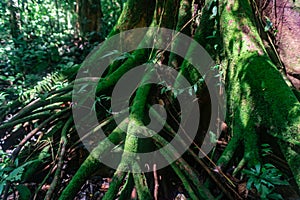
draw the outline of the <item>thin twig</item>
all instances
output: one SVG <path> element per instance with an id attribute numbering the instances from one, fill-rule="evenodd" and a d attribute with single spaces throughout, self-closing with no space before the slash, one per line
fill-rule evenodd
<path id="1" fill-rule="evenodd" d="M 157 168 L 156 164 L 153 165 L 153 169 L 154 183 L 155 183 L 154 186 L 154 199 L 157 200 L 158 200 L 158 190 L 159 186 L 157 172 Z"/>

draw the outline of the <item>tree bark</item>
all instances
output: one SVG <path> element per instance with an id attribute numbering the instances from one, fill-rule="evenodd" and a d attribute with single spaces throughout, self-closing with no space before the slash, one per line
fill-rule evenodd
<path id="1" fill-rule="evenodd" d="M 228 98 L 227 122 L 232 132 L 232 136 L 217 164 L 224 169 L 238 160 L 239 164 L 234 173 L 238 172 L 245 166 L 252 167 L 263 161 L 260 148 L 263 137 L 273 138 L 266 141 L 272 145 L 275 152 L 277 145 L 285 158 L 291 170 L 294 182 L 300 187 L 299 151 L 300 141 L 300 104 L 291 89 L 287 86 L 280 73 L 272 63 L 267 54 L 256 27 L 253 12 L 248 0 L 221 0 L 218 6 L 214 0 L 208 9 L 203 9 L 202 21 L 195 33 L 194 38 L 205 47 L 212 57 L 219 61 L 220 67 L 225 73 L 226 86 Z M 59 197 L 60 200 L 74 199 L 81 187 L 101 165 L 101 156 L 111 148 L 111 144 L 108 140 L 116 144 L 123 144 L 124 150 L 119 165 L 113 176 L 113 181 L 103 199 L 115 199 L 121 186 L 131 189 L 135 187 L 139 199 L 152 199 L 149 177 L 142 173 L 124 173 L 122 169 L 142 167 L 136 164 L 134 155 L 127 152 L 148 152 L 167 145 L 167 138 L 173 138 L 175 134 L 174 127 L 178 128 L 180 117 L 179 108 L 172 108 L 177 106 L 173 93 L 163 93 L 166 97 L 170 114 L 176 113 L 164 126 L 162 134 L 153 133 L 151 140 L 142 140 L 137 136 L 142 133 L 141 127 L 149 120 L 146 112 L 154 99 L 159 97 L 160 90 L 153 92 L 153 88 L 149 85 L 143 85 L 135 90 L 133 97 L 130 101 L 130 112 L 119 126 L 107 119 L 107 112 L 101 110 L 98 114 L 99 120 L 106 120 L 111 127 L 107 138 L 99 142 L 77 171 L 66 187 L 62 191 Z M 126 30 L 141 27 L 164 27 L 184 32 L 191 36 L 192 0 L 166 0 L 148 1 L 128 0 L 117 24 L 109 35 L 111 36 Z M 160 56 L 159 52 L 155 50 L 150 55 L 146 49 L 139 49 L 131 52 L 132 56 L 121 61 L 112 63 L 97 85 L 96 93 L 98 96 L 109 93 L 107 91 L 114 86 L 121 77 L 135 66 L 155 59 L 159 63 L 169 64 L 185 76 L 192 86 L 196 85 L 198 90 L 197 94 L 199 106 L 208 107 L 204 116 L 211 115 L 210 107 L 211 100 L 203 101 L 207 92 L 204 84 L 199 84 L 202 75 L 185 60 L 176 55 L 165 52 L 164 56 Z M 207 154 L 203 162 L 196 155 L 192 148 L 198 145 L 193 144 L 188 151 L 192 158 L 181 157 L 170 166 L 187 191 L 192 199 L 213 199 L 214 197 L 209 188 L 201 182 L 199 171 L 194 168 L 196 161 L 220 188 L 229 199 L 241 199 L 238 194 L 230 195 L 225 192 L 229 182 L 235 186 L 221 170 L 218 174 L 226 184 L 222 185 L 214 175 L 215 171 L 210 166 L 218 167 Z M 49 93 L 45 100 L 39 100 L 33 101 L 19 112 L 8 122 L 0 125 L 0 130 L 30 121 L 40 114 L 42 108 L 55 104 L 64 103 L 61 109 L 69 103 L 72 93 L 72 84 L 68 90 L 62 90 Z M 78 0 L 81 16 L 80 26 L 84 33 L 97 30 L 99 23 L 99 14 L 91 13 L 93 8 L 99 13 L 99 7 L 92 7 L 93 4 L 101 5 L 95 1 L 86 1 Z M 82 66 L 97 66 L 97 58 L 106 45 L 104 44 L 86 59 Z M 165 159 L 171 163 L 173 155 L 178 155 L 176 148 L 172 147 L 171 153 L 160 149 Z M 49 122 L 53 131 L 63 121 L 70 121 L 71 119 L 60 118 L 56 120 L 51 118 Z M 207 118 L 200 123 L 199 140 L 203 140 L 203 132 L 207 131 Z M 147 35 L 139 38 L 125 38 L 129 41 L 137 41 L 141 44 L 149 42 Z M 60 132 L 61 126 L 55 133 L 63 139 L 68 139 L 68 144 L 72 141 L 67 132 Z M 108 124 L 104 123 L 99 125 L 86 135 L 93 135 L 99 129 Z M 195 46 L 190 45 L 186 55 L 195 53 Z M 174 39 L 173 47 L 190 44 L 182 44 Z M 124 198 L 130 194 L 125 189 L 120 193 Z M 69 127 L 70 135 L 75 133 L 75 127 Z M 236 157 L 242 147 L 243 155 Z M 54 109 L 50 114 L 54 114 L 58 109 Z M 54 181 L 52 191 L 56 191 Z M 147 80 L 149 73 L 142 79 Z M 160 42 L 159 34 L 156 42 Z M 57 179 L 60 173 L 56 171 Z M 210 13 L 217 11 L 214 16 Z M 177 78 L 175 83 L 180 84 Z M 209 161 L 210 165 L 204 162 Z M 221 33 L 213 32 L 217 30 Z"/>
<path id="2" fill-rule="evenodd" d="M 8 8 L 10 12 L 10 20 L 9 18 L 10 24 L 10 28 L 12 37 L 14 41 L 16 47 L 20 46 L 19 45 L 17 40 L 20 39 L 19 37 L 21 33 L 21 25 L 19 9 L 18 1 L 16 0 L 9 0 L 8 3 Z"/>
<path id="3" fill-rule="evenodd" d="M 261 161 L 259 145 L 261 144 L 262 134 L 267 134 L 271 136 L 275 139 L 291 170 L 295 181 L 300 189 L 300 171 L 299 167 L 300 159 L 299 153 L 300 141 L 300 103 L 292 91 L 287 85 L 279 72 L 268 56 L 256 27 L 253 13 L 250 4 L 248 0 L 241 0 L 237 1 L 230 0 L 226 1 L 222 1 L 220 5 L 220 21 L 223 40 L 225 58 L 222 64 L 226 71 L 226 77 L 228 100 L 228 119 L 231 123 L 233 137 L 219 160 L 219 165 L 226 165 L 233 159 L 234 153 L 242 143 L 244 148 L 244 155 L 239 167 L 243 167 L 247 162 L 249 166 L 253 166 Z M 262 129 L 266 131 L 259 131 Z"/>
<path id="4" fill-rule="evenodd" d="M 101 1 L 99 0 L 77 0 L 78 8 L 78 22 L 79 28 L 81 35 L 86 36 L 91 33 L 90 38 L 92 42 L 98 41 L 100 40 L 101 20 L 101 19 L 103 15 L 101 8 Z"/>

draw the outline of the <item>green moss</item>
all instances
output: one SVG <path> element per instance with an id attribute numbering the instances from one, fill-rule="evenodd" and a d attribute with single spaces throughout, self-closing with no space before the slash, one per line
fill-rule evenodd
<path id="1" fill-rule="evenodd" d="M 279 143 L 285 143 L 299 146 L 300 137 L 299 133 L 300 115 L 300 105 L 297 99 L 291 90 L 286 84 L 280 73 L 267 55 L 254 23 L 254 17 L 250 6 L 248 0 L 241 0 L 237 1 L 226 1 L 222 3 L 221 25 L 224 36 L 224 48 L 228 59 L 223 62 L 227 69 L 227 85 L 228 103 L 231 115 L 228 119 L 232 120 L 231 124 L 233 131 L 233 137 L 244 138 L 243 141 L 245 150 L 244 157 L 248 164 L 252 165 L 259 161 L 257 146 L 259 138 L 255 130 L 255 126 L 262 126 L 267 127 L 269 134 L 276 137 Z M 299 161 L 299 156 L 294 154 L 295 151 L 290 151 L 288 147 L 281 144 L 281 150 L 286 158 L 300 188 L 299 173 L 295 166 L 295 161 Z M 228 153 L 231 150 L 225 150 L 224 154 L 221 158 L 222 162 L 227 161 Z M 237 139 L 230 141 L 235 143 Z"/>
<path id="2" fill-rule="evenodd" d="M 125 183 L 124 186 L 120 192 L 119 200 L 127 200 L 131 198 L 131 194 L 134 187 L 133 175 L 130 173 L 129 173 Z"/>
<path id="3" fill-rule="evenodd" d="M 111 183 L 110 184 L 108 191 L 106 192 L 103 198 L 103 200 L 110 200 L 115 199 L 119 189 L 125 177 L 126 173 L 121 171 L 119 171 L 117 170 L 114 175 Z"/>
<path id="4" fill-rule="evenodd" d="M 153 199 L 148 187 L 145 175 L 144 173 L 134 173 L 133 175 L 134 181 L 137 191 L 137 192 L 139 199 L 142 199 L 149 200 Z"/>
<path id="5" fill-rule="evenodd" d="M 152 18 L 154 10 L 154 2 L 150 1 L 149 1 L 142 3 L 140 1 L 136 0 L 128 0 L 125 5 L 124 9 L 119 18 L 117 24 L 112 31 L 109 36 L 111 36 L 123 31 L 139 27 L 144 27 L 149 26 L 150 22 L 152 22 L 148 20 Z"/>
<path id="6" fill-rule="evenodd" d="M 243 127 L 233 128 L 234 134 L 243 134 L 245 149 L 245 153 L 244 158 L 253 164 L 257 161 L 258 155 L 250 151 L 257 148 L 258 138 L 255 134 L 255 126 L 263 126 L 268 128 L 268 133 L 276 137 L 280 144 L 281 150 L 285 156 L 294 175 L 299 187 L 300 187 L 300 179 L 299 181 L 300 172 L 296 163 L 299 163 L 299 159 L 289 145 L 299 145 L 300 137 L 299 133 L 300 115 L 300 106 L 299 102 L 291 90 L 286 84 L 280 73 L 275 66 L 266 55 L 265 50 L 254 23 L 254 17 L 250 6 L 247 0 L 223 2 L 222 7 L 223 11 L 221 15 L 221 25 L 224 36 L 224 48 L 229 58 L 224 62 L 227 63 L 227 92 L 229 92 L 228 104 L 230 109 L 233 114 L 232 125 L 239 124 Z M 221 161 L 227 157 L 227 150 L 225 150 L 225 158 L 221 157 Z M 243 42 L 239 42 L 237 38 L 243 39 Z M 237 107 L 241 104 L 241 108 Z"/>

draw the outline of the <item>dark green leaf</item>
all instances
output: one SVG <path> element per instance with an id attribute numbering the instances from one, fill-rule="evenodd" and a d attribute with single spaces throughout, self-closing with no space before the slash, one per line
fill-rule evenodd
<path id="1" fill-rule="evenodd" d="M 19 200 L 26 200 L 30 199 L 31 195 L 31 193 L 29 189 L 29 188 L 23 185 L 17 185 L 16 187 L 19 193 Z"/>

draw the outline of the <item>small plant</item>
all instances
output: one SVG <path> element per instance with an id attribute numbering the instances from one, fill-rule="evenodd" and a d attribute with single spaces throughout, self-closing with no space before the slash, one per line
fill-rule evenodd
<path id="1" fill-rule="evenodd" d="M 261 145 L 262 149 L 261 150 L 262 156 L 266 156 L 270 154 L 271 152 L 272 154 L 272 150 L 269 144 L 263 144 Z"/>
<path id="2" fill-rule="evenodd" d="M 264 31 L 267 32 L 270 30 L 272 30 L 273 26 L 273 24 L 269 18 L 267 17 L 265 17 L 266 21 L 266 24 L 264 28 Z"/>
<path id="3" fill-rule="evenodd" d="M 259 194 L 261 199 L 273 199 L 278 200 L 284 198 L 279 194 L 274 192 L 275 186 L 278 185 L 289 185 L 288 181 L 284 180 L 282 177 L 282 173 L 273 165 L 269 163 L 262 165 L 260 163 L 255 166 L 255 168 L 251 168 L 250 170 L 244 169 L 242 172 L 248 176 L 249 178 L 247 182 L 247 188 L 248 190 L 254 187 L 257 191 Z"/>
<path id="4" fill-rule="evenodd" d="M 9 154 L 4 152 L 0 149 L 0 196 L 3 194 L 5 187 L 8 182 L 15 185 L 15 186 L 20 193 L 22 193 L 20 198 L 22 199 L 30 193 L 29 189 L 26 187 L 18 184 L 21 180 L 22 175 L 26 166 L 34 162 L 35 161 L 30 161 L 25 163 L 25 164 L 19 166 L 19 163 L 17 158 L 13 164 L 11 161 L 11 159 Z"/>

